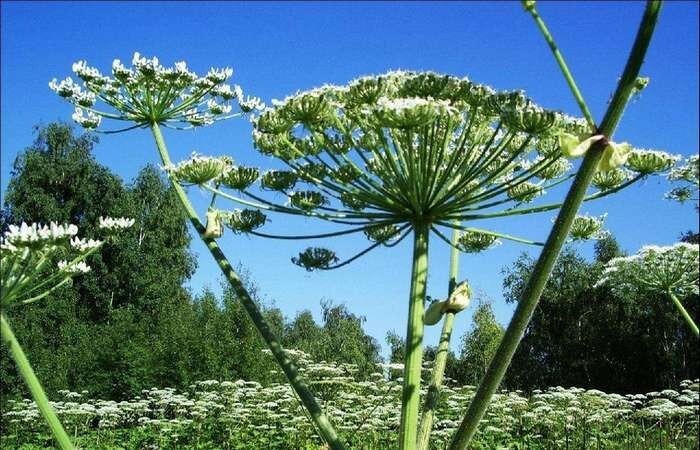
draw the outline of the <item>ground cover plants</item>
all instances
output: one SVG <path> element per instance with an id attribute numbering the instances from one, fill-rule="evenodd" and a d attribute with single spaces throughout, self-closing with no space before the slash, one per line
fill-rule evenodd
<path id="1" fill-rule="evenodd" d="M 294 405 L 291 419 L 276 426 L 277 435 L 291 435 L 303 420 L 330 449 L 361 446 L 350 433 L 354 413 L 343 411 L 343 390 L 324 395 L 324 384 L 307 382 L 297 360 L 283 349 L 273 329 L 217 243 L 228 228 L 233 233 L 276 239 L 317 239 L 364 233 L 371 245 L 342 260 L 330 249 L 310 246 L 291 261 L 307 270 L 337 270 L 379 247 L 393 247 L 412 234 L 413 250 L 402 376 L 378 375 L 374 379 L 391 393 L 400 390 L 398 417 L 374 417 L 378 430 L 396 430 L 395 438 L 380 437 L 376 447 L 397 446 L 400 450 L 501 445 L 502 423 L 478 433 L 478 426 L 492 420 L 492 410 L 503 396 L 495 396 L 565 242 L 602 237 L 603 218 L 577 214 L 582 203 L 603 198 L 652 175 L 669 173 L 679 158 L 663 152 L 641 149 L 611 139 L 630 99 L 648 84 L 639 73 L 662 3 L 648 2 L 626 65 L 603 119 L 596 123 L 534 1 L 522 3 L 544 36 L 583 114 L 582 120 L 538 106 L 522 92 L 502 92 L 464 78 L 430 72 L 395 71 L 297 93 L 266 108 L 260 99 L 244 95 L 241 87 L 228 84 L 233 70 L 212 68 L 201 77 L 180 61 L 169 67 L 135 52 L 130 67 L 114 59 L 109 76 L 82 60 L 72 65 L 79 82 L 69 78 L 49 82 L 50 89 L 74 106 L 73 120 L 85 128 L 109 134 L 149 129 L 162 164 L 180 206 L 242 304 L 290 386 L 277 385 L 270 389 Z M 459 252 L 478 253 L 506 240 L 543 247 L 512 318 L 478 388 L 451 396 L 444 384 L 445 359 L 455 316 L 467 307 L 472 295 L 469 283 L 456 280 Z M 286 168 L 280 171 L 236 165 L 236 155 L 214 157 L 198 154 L 177 164 L 172 162 L 162 129 L 188 130 L 243 116 L 252 120 L 254 146 Z M 548 212 L 559 211 L 545 243 L 472 225 L 474 221 Z M 452 248 L 448 298 L 427 304 L 430 239 L 436 237 Z M 306 236 L 276 235 L 260 230 L 270 213 L 324 220 L 342 227 L 338 231 Z M 423 384 L 423 327 L 443 321 L 443 329 L 427 392 Z M 74 448 L 44 399 L 36 399 L 63 449 Z M 514 403 L 535 405 L 533 411 L 525 408 L 518 426 L 523 429 L 527 412 L 552 410 L 540 392 L 529 398 L 514 394 Z M 692 391 L 679 405 L 665 403 L 674 418 L 693 415 Z M 211 194 L 208 211 L 198 213 L 188 196 L 195 189 Z M 672 281 L 661 286 L 693 327 L 694 323 L 678 300 L 680 282 Z M 569 186 L 565 199 L 539 203 L 549 189 Z M 599 394 L 564 390 L 561 396 L 580 403 Z M 627 398 L 625 418 L 656 404 L 637 404 Z M 157 425 L 163 416 L 139 416 L 142 426 Z M 685 282 L 698 274 L 685 276 L 688 264 L 671 268 Z M 221 423 L 231 433 L 239 433 L 230 416 Z M 273 430 L 270 421 L 254 425 L 256 430 Z M 577 432 L 564 433 L 565 442 L 579 439 Z M 270 397 L 262 405 L 272 409 L 280 405 Z M 679 167 L 674 179 L 690 182 Z M 225 209 L 222 202 L 229 201 L 244 209 Z M 304 445 L 311 437 L 293 438 L 295 445 Z M 183 398 L 184 404 L 197 408 L 196 400 Z M 583 440 L 588 440 L 587 421 L 583 421 Z M 190 431 L 176 434 L 179 440 L 191 437 Z M 185 427 L 198 423 L 191 417 L 185 417 Z M 426 392 L 422 417 L 420 393 Z M 241 400 L 235 388 L 230 402 Z M 141 406 L 154 400 L 135 399 Z M 552 445 L 561 445 L 561 436 L 557 435 Z M 105 129 L 103 121 L 119 126 Z M 203 383 L 191 395 L 199 396 Z"/>
<path id="2" fill-rule="evenodd" d="M 181 391 L 170 388 L 145 389 L 138 397 L 122 401 L 94 400 L 89 394 L 63 391 L 53 404 L 66 428 L 81 449 L 153 448 L 247 449 L 254 448 L 287 449 L 318 449 L 322 444 L 289 385 L 276 383 L 266 386 L 243 380 L 202 380 Z M 698 448 L 698 381 L 687 380 L 672 389 L 640 394 L 619 395 L 572 387 L 557 387 L 525 393 L 518 391 L 500 391 L 496 394 L 471 445 L 477 449 L 514 448 L 546 449 L 551 448 L 600 448 L 623 449 L 661 448 L 689 449 Z M 342 417 L 337 430 L 353 449 L 384 449 L 396 446 L 401 404 L 401 364 L 383 364 L 376 367 L 369 380 L 359 382 L 354 375 L 358 368 L 352 365 L 315 362 L 302 351 L 288 350 L 313 389 L 323 400 L 324 409 L 333 417 Z M 35 406 L 30 400 L 12 402 L 3 414 L 5 431 L 0 442 L 4 448 L 42 448 L 50 442 Z M 436 414 L 436 423 L 429 449 L 445 449 L 465 407 L 474 394 L 475 386 L 459 386 L 447 378 Z M 430 363 L 423 368 L 425 378 L 430 374 Z M 421 398 L 427 396 L 427 389 L 421 389 Z"/>

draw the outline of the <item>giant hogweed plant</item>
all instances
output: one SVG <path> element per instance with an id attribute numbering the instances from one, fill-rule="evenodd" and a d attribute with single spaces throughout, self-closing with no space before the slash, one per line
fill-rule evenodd
<path id="1" fill-rule="evenodd" d="M 61 81 L 54 79 L 48 84 L 52 90 L 75 107 L 72 118 L 86 129 L 106 133 L 119 133 L 141 128 L 150 130 L 163 166 L 170 169 L 172 164 L 162 131 L 163 127 L 178 130 L 186 130 L 210 125 L 221 120 L 251 115 L 264 106 L 258 98 L 245 96 L 239 86 L 231 86 L 228 81 L 234 72 L 229 68 L 211 68 L 203 77 L 190 70 L 185 62 L 177 62 L 171 67 L 163 67 L 157 58 L 146 58 L 135 52 L 130 68 L 117 59 L 113 61 L 110 75 L 106 75 L 81 60 L 72 65 L 77 81 L 69 77 Z M 168 169 L 169 178 L 179 201 L 190 222 L 214 258 L 278 363 L 323 439 L 334 448 L 343 448 L 333 427 L 299 373 L 295 364 L 284 351 L 270 326 L 215 240 L 220 219 L 207 214 L 206 226 L 193 206 L 181 184 L 183 180 Z M 194 155 L 191 162 L 195 184 L 208 179 L 210 172 L 217 176 L 231 163 L 230 159 L 215 159 Z M 104 119 L 122 125 L 110 130 L 97 130 Z M 256 220 L 255 216 L 245 214 L 236 217 L 243 221 Z"/>
<path id="2" fill-rule="evenodd" d="M 34 223 L 30 224 L 11 225 L 0 239 L 0 295 L 2 310 L 0 314 L 0 330 L 3 343 L 7 345 L 21 377 L 26 384 L 41 414 L 44 418 L 61 449 L 66 450 L 74 448 L 69 438 L 56 415 L 27 357 L 12 330 L 5 311 L 42 300 L 58 289 L 71 283 L 74 278 L 92 270 L 85 261 L 107 242 L 114 242 L 119 231 L 133 225 L 134 220 L 123 218 L 116 219 L 100 217 L 98 227 L 106 236 L 103 240 L 81 238 L 77 236 L 79 230 L 76 225 L 51 223 L 47 225 Z"/>
<path id="3" fill-rule="evenodd" d="M 76 74 L 83 80 L 82 88 L 69 81 L 51 83 L 54 89 L 77 106 L 74 118 L 88 128 L 95 128 L 102 117 L 135 122 L 123 130 L 140 127 L 151 129 L 164 166 L 191 221 L 230 281 L 324 439 L 333 448 L 344 448 L 333 428 L 265 322 L 216 243 L 226 225 L 235 232 L 282 239 L 307 239 L 363 232 L 373 244 L 343 262 L 329 249 L 312 247 L 292 260 L 308 270 L 338 268 L 381 246 L 393 246 L 413 232 L 413 253 L 399 445 L 404 450 L 417 446 L 420 381 L 429 241 L 431 234 L 460 250 L 473 252 L 490 247 L 499 239 L 543 245 L 520 237 L 466 225 L 475 220 L 560 210 L 537 266 L 492 365 L 454 439 L 452 448 L 465 448 L 500 381 L 536 305 L 556 257 L 575 224 L 584 236 L 596 221 L 576 215 L 581 202 L 607 196 L 654 172 L 666 170 L 674 158 L 663 153 L 632 149 L 628 144 L 617 144 L 609 140 L 626 103 L 639 85 L 636 77 L 658 13 L 658 3 L 650 3 L 626 69 L 603 123 L 597 128 L 585 108 L 586 122 L 541 108 L 520 92 L 499 92 L 469 80 L 432 73 L 391 72 L 381 76 L 359 78 L 345 86 L 327 86 L 291 96 L 255 117 L 254 143 L 260 151 L 281 161 L 287 168 L 260 173 L 257 168 L 234 165 L 231 157 L 215 158 L 198 155 L 176 165 L 171 163 L 160 127 L 186 128 L 204 125 L 231 115 L 230 100 L 236 101 L 243 115 L 255 109 L 241 99 L 240 90 L 222 87 L 231 72 L 214 70 L 200 79 L 180 63 L 170 70 L 137 55 L 130 70 L 115 61 L 112 79 L 81 63 L 75 63 Z M 340 231 L 312 236 L 279 236 L 256 231 L 266 222 L 269 211 L 316 218 L 346 226 Z M 194 184 L 213 193 L 205 227 L 181 187 Z M 550 189 L 574 180 L 564 202 L 528 205 Z M 449 317 L 466 303 L 452 296 L 440 305 L 439 315 Z M 259 181 L 262 189 L 282 192 L 289 200 L 284 205 L 265 198 L 253 185 Z M 225 212 L 214 207 L 217 198 L 229 199 L 247 208 Z M 567 159 L 584 155 L 583 161 L 575 174 Z M 451 241 L 444 236 L 445 228 L 463 232 Z M 107 112 L 93 106 L 99 100 L 115 111 Z M 592 180 L 596 190 L 588 192 Z"/>
<path id="4" fill-rule="evenodd" d="M 700 289 L 698 285 L 700 281 L 700 248 L 699 244 L 678 243 L 672 246 L 646 246 L 640 249 L 637 254 L 631 256 L 614 258 L 607 263 L 597 286 L 607 285 L 614 292 L 623 295 L 634 295 L 639 296 L 652 294 L 660 294 L 669 298 L 673 303 L 695 336 L 700 338 L 700 332 L 697 325 L 683 305 L 681 300 L 700 293 Z"/>

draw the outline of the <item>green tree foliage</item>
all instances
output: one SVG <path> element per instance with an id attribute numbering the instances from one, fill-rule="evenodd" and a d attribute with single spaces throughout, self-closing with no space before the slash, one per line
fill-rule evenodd
<path id="1" fill-rule="evenodd" d="M 351 313 L 345 305 L 335 305 L 331 302 L 326 300 L 321 302 L 323 323 L 317 326 L 310 311 L 301 311 L 286 328 L 283 340 L 287 347 L 299 349 L 309 353 L 314 360 L 319 360 L 356 364 L 360 371 L 359 376 L 366 376 L 374 370 L 374 365 L 380 361 L 379 350 L 379 345 L 375 339 L 365 333 L 363 326 L 366 318 Z"/>
<path id="2" fill-rule="evenodd" d="M 474 385 L 478 384 L 485 373 L 504 333 L 504 328 L 497 322 L 490 304 L 485 302 L 479 304 L 472 317 L 472 328 L 462 336 L 459 359 L 454 362 L 455 365 L 452 378 L 456 378 L 461 384 L 469 384 Z"/>
<path id="3" fill-rule="evenodd" d="M 107 245 L 88 261 L 92 271 L 76 280 L 74 284 L 31 306 L 9 311 L 10 318 L 40 377 L 50 391 L 64 388 L 87 389 L 99 395 L 110 396 L 135 392 L 154 379 L 149 352 L 143 350 L 152 343 L 156 320 L 161 312 L 170 310 L 189 295 L 181 286 L 194 270 L 194 261 L 189 251 L 190 238 L 175 199 L 155 168 L 147 167 L 140 172 L 132 185 L 126 187 L 119 178 L 97 162 L 91 152 L 97 139 L 87 133 L 76 137 L 70 125 L 55 123 L 38 129 L 36 141 L 15 160 L 5 199 L 3 223 L 65 221 L 79 225 L 88 235 L 95 230 L 99 216 L 123 216 L 136 218 L 136 225 L 123 235 L 117 245 Z M 14 392 L 19 385 L 14 377 L 14 370 L 3 348 L 0 389 L 3 393 Z"/>
<path id="4" fill-rule="evenodd" d="M 560 256 L 532 320 L 514 357 L 507 379 L 508 386 L 527 389 L 553 385 L 578 386 L 601 389 L 610 392 L 645 392 L 676 384 L 683 379 L 699 377 L 698 358 L 700 354 L 694 337 L 689 333 L 672 303 L 660 296 L 625 298 L 616 297 L 606 288 L 592 288 L 600 275 L 602 263 L 620 254 L 619 247 L 612 236 L 596 244 L 596 260 L 589 262 L 572 248 L 566 249 Z M 533 258 L 523 255 L 513 264 L 504 270 L 504 284 L 506 301 L 516 303 L 533 267 Z M 697 318 L 700 310 L 698 298 L 687 301 L 691 314 Z"/>

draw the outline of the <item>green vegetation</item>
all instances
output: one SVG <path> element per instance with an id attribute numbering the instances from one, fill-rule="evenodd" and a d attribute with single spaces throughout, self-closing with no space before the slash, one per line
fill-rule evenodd
<path id="1" fill-rule="evenodd" d="M 289 385 L 274 383 L 266 386 L 250 381 L 218 381 L 214 379 L 194 383 L 182 389 L 162 388 L 146 389 L 136 397 L 120 402 L 94 399 L 89 393 L 61 391 L 55 404 L 61 418 L 78 446 L 87 450 L 148 448 L 171 449 L 297 449 L 319 450 L 324 449 Z M 534 449 L 571 448 L 641 449 L 649 448 L 696 449 L 698 444 L 698 382 L 682 381 L 677 389 L 628 395 L 610 394 L 591 389 L 554 387 L 525 394 L 520 391 L 502 391 L 496 394 L 471 445 L 473 449 L 520 448 Z M 333 396 L 324 402 L 324 408 L 335 417 L 344 418 L 337 425 L 338 432 L 351 448 L 383 450 L 395 446 L 400 417 L 401 383 L 389 375 L 400 375 L 403 366 L 393 364 L 374 366 L 368 380 L 360 381 L 356 376 L 359 368 L 351 364 L 317 363 L 304 352 L 288 350 L 313 389 L 321 393 L 332 391 Z M 0 444 L 4 448 L 40 449 L 51 443 L 31 401 L 11 402 L 3 415 L 4 431 Z M 449 378 L 443 387 L 430 449 L 443 449 L 458 423 L 464 407 L 474 395 L 474 386 L 457 384 Z M 257 357 L 274 364 L 268 352 Z"/>

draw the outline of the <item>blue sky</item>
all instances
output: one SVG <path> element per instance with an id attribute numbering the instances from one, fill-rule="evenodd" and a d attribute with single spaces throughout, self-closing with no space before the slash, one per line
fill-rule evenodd
<path id="1" fill-rule="evenodd" d="M 300 2 L 270 3 L 182 2 L 172 3 L 2 2 L 1 157 L 2 192 L 6 188 L 13 159 L 33 140 L 32 128 L 35 124 L 70 119 L 71 108 L 48 90 L 47 82 L 69 75 L 72 62 L 82 58 L 106 72 L 115 58 L 129 62 L 134 51 L 159 58 L 166 66 L 183 59 L 198 73 L 212 66 L 233 66 L 235 84 L 266 101 L 326 83 L 344 84 L 355 77 L 395 69 L 432 70 L 470 78 L 498 89 L 523 89 L 542 106 L 580 115 L 542 37 L 517 2 L 420 2 L 400 3 Z M 221 241 L 231 260 L 245 265 L 267 300 L 291 315 L 308 308 L 318 316 L 322 297 L 348 305 L 353 312 L 366 316 L 366 329 L 381 342 L 389 328 L 404 334 L 410 265 L 410 238 L 397 248 L 379 250 L 340 270 L 309 274 L 288 261 L 308 244 L 227 235 Z M 614 139 L 686 155 L 698 152 L 698 2 L 670 2 L 665 5 L 641 74 L 652 78 L 649 87 L 628 108 Z M 602 115 L 626 60 L 644 5 L 640 2 L 540 2 L 539 9 L 556 38 L 596 118 Z M 663 179 L 652 178 L 613 197 L 583 206 L 582 211 L 597 214 L 608 211 L 607 226 L 630 252 L 647 243 L 670 244 L 686 229 L 697 228 L 694 209 L 662 199 L 669 186 Z M 224 122 L 197 131 L 165 134 L 174 160 L 181 160 L 194 150 L 207 154 L 229 154 L 241 163 L 270 168 L 276 163 L 257 154 L 251 146 L 251 124 L 241 120 Z M 481 255 L 461 257 L 460 278 L 469 278 L 476 290 L 491 299 L 500 322 L 507 323 L 513 309 L 502 300 L 501 270 L 525 250 L 537 255 L 539 249 L 508 243 Z M 129 182 L 146 163 L 159 163 L 149 132 L 138 130 L 127 133 L 102 137 L 94 152 L 97 159 Z M 498 230 L 544 240 L 551 223 L 552 213 L 498 221 Z M 429 294 L 436 297 L 445 295 L 449 250 L 435 238 L 430 253 Z M 199 269 L 189 285 L 196 293 L 206 286 L 219 290 L 219 273 L 206 249 L 197 242 L 192 247 L 199 257 Z M 330 229 L 311 220 L 274 216 L 269 229 L 289 231 Z M 356 236 L 315 244 L 326 245 L 346 256 L 366 243 Z M 461 336 L 471 323 L 468 312 L 457 320 L 456 336 Z M 206 196 L 194 190 L 189 195 L 203 209 Z M 438 329 L 427 330 L 427 344 L 436 342 Z M 563 192 L 554 190 L 547 199 L 562 198 Z M 581 249 L 590 255 L 592 245 L 583 243 Z"/>

